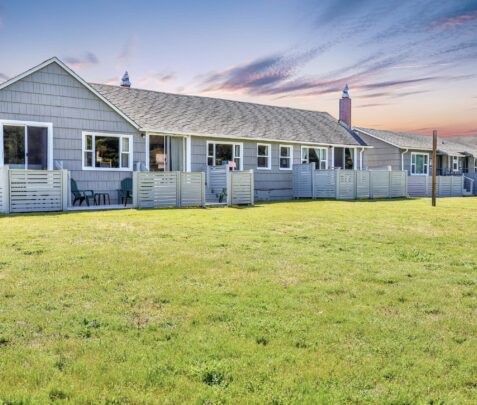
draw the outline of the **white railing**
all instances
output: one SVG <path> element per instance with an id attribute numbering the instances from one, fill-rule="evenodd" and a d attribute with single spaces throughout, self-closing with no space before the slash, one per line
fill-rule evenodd
<path id="1" fill-rule="evenodd" d="M 294 198 L 321 198 L 340 199 L 344 200 L 349 199 L 366 199 L 407 197 L 407 173 L 403 171 L 373 170 L 315 170 L 314 164 L 294 165 L 293 181 Z"/>
<path id="2" fill-rule="evenodd" d="M 68 203 L 68 172 L 65 170 L 15 170 L 3 169 L 3 184 L 1 191 L 2 207 L 4 212 L 9 212 L 13 213 L 22 212 L 37 212 L 60 211 L 66 210 Z M 6 177 L 8 180 L 7 187 L 5 181 Z"/>

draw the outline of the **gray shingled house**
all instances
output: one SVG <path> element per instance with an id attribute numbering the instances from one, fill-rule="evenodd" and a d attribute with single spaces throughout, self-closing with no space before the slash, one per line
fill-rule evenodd
<path id="1" fill-rule="evenodd" d="M 390 166 L 394 170 L 407 170 L 410 175 L 431 175 L 432 137 L 423 135 L 364 128 L 354 128 L 355 133 L 368 145 L 374 147 L 366 152 L 368 168 L 373 168 Z M 465 173 L 473 173 L 477 171 L 477 146 L 466 144 L 453 138 L 439 138 L 438 139 L 437 156 L 437 175 L 459 175 Z"/>
<path id="2" fill-rule="evenodd" d="M 327 113 L 209 98 L 165 93 L 131 88 L 127 79 L 122 87 L 87 83 L 57 58 L 52 58 L 0 85 L 0 165 L 25 169 L 67 169 L 80 188 L 109 193 L 113 203 L 122 178 L 131 177 L 134 170 L 165 171 L 205 171 L 208 166 L 229 165 L 232 169 L 255 170 L 255 198 L 262 200 L 292 199 L 292 164 L 316 162 L 318 168 L 361 168 L 366 166 L 365 144 L 347 127 Z"/>

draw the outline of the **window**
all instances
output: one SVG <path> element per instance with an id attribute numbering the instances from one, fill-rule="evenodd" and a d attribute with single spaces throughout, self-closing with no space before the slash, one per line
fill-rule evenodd
<path id="1" fill-rule="evenodd" d="M 315 163 L 317 169 L 323 169 L 321 170 L 327 169 L 327 148 L 318 148 L 308 147 L 302 146 L 301 152 L 302 154 L 302 163 L 305 164 L 311 163 Z"/>
<path id="2" fill-rule="evenodd" d="M 228 143 L 220 143 L 208 142 L 207 147 L 207 162 L 208 166 L 216 166 L 229 165 L 233 169 L 238 170 L 242 170 L 242 144 Z"/>
<path id="3" fill-rule="evenodd" d="M 428 154 L 415 153 L 411 153 L 411 174 L 414 175 L 428 175 L 429 167 L 429 158 Z"/>
<path id="4" fill-rule="evenodd" d="M 292 146 L 288 146 L 280 145 L 279 148 L 280 152 L 279 157 L 279 168 L 282 170 L 291 170 L 292 168 L 292 161 L 293 157 Z"/>
<path id="5" fill-rule="evenodd" d="M 45 170 L 52 166 L 52 124 L 46 123 L 23 122 L 17 121 L 4 121 L 0 123 L 0 166 L 7 165 L 13 169 L 41 170 Z"/>
<path id="6" fill-rule="evenodd" d="M 456 156 L 452 156 L 452 170 L 455 172 L 459 171 L 459 158 Z"/>
<path id="7" fill-rule="evenodd" d="M 132 170 L 132 136 L 128 135 L 113 135 L 105 134 L 83 133 L 83 169 L 125 170 Z"/>
<path id="8" fill-rule="evenodd" d="M 270 170 L 271 168 L 271 145 L 269 144 L 257 144 L 257 168 L 260 169 L 266 169 Z"/>

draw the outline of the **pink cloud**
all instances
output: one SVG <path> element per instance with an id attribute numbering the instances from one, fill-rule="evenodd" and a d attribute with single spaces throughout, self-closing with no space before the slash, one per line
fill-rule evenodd
<path id="1" fill-rule="evenodd" d="M 444 29 L 450 29 L 461 26 L 470 22 L 477 21 L 477 9 L 460 15 L 446 18 L 436 22 L 433 27 Z"/>

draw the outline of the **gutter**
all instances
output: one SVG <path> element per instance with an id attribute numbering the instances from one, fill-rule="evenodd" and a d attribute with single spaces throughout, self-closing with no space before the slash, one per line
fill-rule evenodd
<path id="1" fill-rule="evenodd" d="M 163 134 L 167 135 L 188 136 L 207 138 L 229 139 L 234 140 L 247 141 L 269 142 L 285 144 L 290 144 L 305 145 L 329 147 L 354 148 L 361 148 L 370 149 L 374 147 L 368 146 L 356 144 L 341 144 L 325 143 L 301 141 L 292 140 L 260 138 L 254 137 L 242 137 L 226 135 L 220 135 L 204 134 L 189 132 L 172 131 L 156 129 L 145 128 L 141 128 L 140 131 L 145 133 L 152 134 L 156 134 L 160 135 Z"/>
<path id="2" fill-rule="evenodd" d="M 405 149 L 405 151 L 403 152 L 401 152 L 401 170 L 404 171 L 404 155 L 409 152 L 409 149 Z"/>

